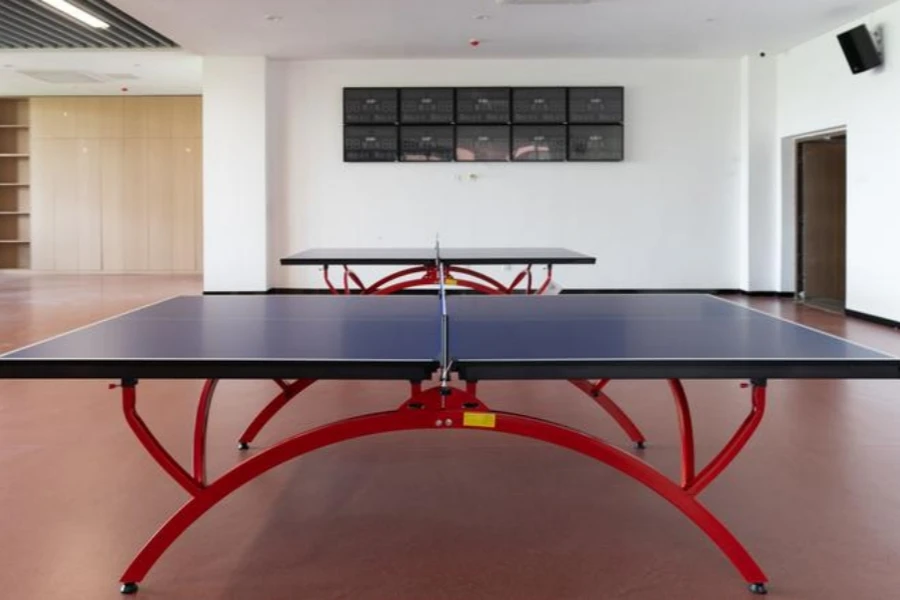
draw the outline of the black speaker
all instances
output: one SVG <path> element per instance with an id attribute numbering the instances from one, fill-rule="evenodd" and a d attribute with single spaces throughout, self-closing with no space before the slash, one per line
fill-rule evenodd
<path id="1" fill-rule="evenodd" d="M 839 42 L 852 72 L 857 74 L 882 65 L 882 57 L 868 28 L 864 25 L 860 25 L 837 36 Z"/>

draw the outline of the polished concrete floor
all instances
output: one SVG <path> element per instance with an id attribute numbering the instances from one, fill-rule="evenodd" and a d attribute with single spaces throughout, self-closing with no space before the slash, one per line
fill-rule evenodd
<path id="1" fill-rule="evenodd" d="M 169 550 L 142 585 L 139 598 L 300 599 L 730 600 L 750 597 L 738 575 L 710 542 L 663 500 L 607 468 L 575 454 L 530 441 L 466 432 L 389 434 L 327 448 L 272 471 L 218 505 Z M 768 573 L 772 598 L 829 600 L 898 598 L 900 585 L 900 381 L 774 381 L 769 388 L 769 408 L 759 432 L 733 466 L 702 495 L 702 501 L 732 529 Z M 0 599 L 116 599 L 118 575 L 149 536 L 186 497 L 143 452 L 122 419 L 118 394 L 101 381 L 0 381 L 0 586 Z M 200 292 L 195 277 L 60 277 L 0 273 L 0 351 L 174 294 Z M 294 431 L 341 416 L 397 405 L 408 391 L 403 383 L 318 383 L 281 413 L 257 442 L 268 444 Z M 485 383 L 481 393 L 489 403 L 574 425 L 628 447 L 620 432 L 580 393 L 563 383 Z M 622 381 L 608 387 L 651 440 L 643 458 L 675 478 L 678 471 L 677 421 L 664 383 Z M 211 471 L 216 475 L 240 459 L 234 440 L 276 390 L 270 382 L 229 382 L 221 384 L 211 416 Z M 146 381 L 139 386 L 139 405 L 147 421 L 182 461 L 189 457 L 193 413 L 201 382 Z M 685 383 L 694 409 L 700 459 L 714 454 L 747 412 L 750 395 L 733 381 L 690 381 Z M 891 329 L 780 301 L 762 300 L 755 306 L 899 354 L 900 334 Z"/>

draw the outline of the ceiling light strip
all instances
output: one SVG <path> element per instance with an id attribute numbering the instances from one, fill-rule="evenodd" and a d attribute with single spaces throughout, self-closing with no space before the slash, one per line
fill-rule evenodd
<path id="1" fill-rule="evenodd" d="M 157 47 L 161 46 L 178 47 L 176 43 L 157 32 L 110 4 L 93 0 L 81 0 L 97 14 L 101 16 L 112 24 L 118 26 L 114 28 L 133 39 L 135 44 L 144 47 Z"/>
<path id="2" fill-rule="evenodd" d="M 17 17 L 21 20 L 26 20 L 30 27 L 37 27 L 40 32 L 53 34 L 58 38 L 64 40 L 63 47 L 69 46 L 80 47 L 90 47 L 89 41 L 99 44 L 103 47 L 115 47 L 106 36 L 102 35 L 98 30 L 80 28 L 76 31 L 71 28 L 71 20 L 53 11 L 46 11 L 39 9 L 38 5 L 28 0 L 12 0 L 19 10 L 18 14 L 11 15 L 11 17 Z M 47 20 L 54 26 L 48 33 Z"/>
<path id="3" fill-rule="evenodd" d="M 38 0 L 45 4 L 92 28 L 99 29 L 108 29 L 110 25 L 92 14 L 71 3 L 66 0 Z"/>

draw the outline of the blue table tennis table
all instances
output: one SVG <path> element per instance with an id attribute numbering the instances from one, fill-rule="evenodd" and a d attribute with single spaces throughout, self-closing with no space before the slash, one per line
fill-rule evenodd
<path id="1" fill-rule="evenodd" d="M 739 454 L 764 417 L 768 380 L 802 378 L 900 378 L 899 358 L 708 295 L 448 295 L 443 284 L 434 295 L 377 296 L 339 295 L 184 296 L 166 300 L 0 356 L 0 377 L 53 379 L 82 378 L 117 380 L 126 421 L 148 453 L 190 498 L 151 538 L 120 577 L 122 593 L 131 594 L 168 547 L 207 511 L 236 490 L 286 461 L 343 441 L 387 432 L 421 430 L 505 433 L 539 440 L 594 458 L 658 493 L 702 530 L 733 565 L 754 593 L 766 594 L 767 576 L 738 540 L 697 498 Z M 622 448 L 588 433 L 527 415 L 493 410 L 478 397 L 479 380 L 603 380 L 624 378 L 665 380 L 674 397 L 681 433 L 681 477 L 676 482 L 640 459 L 641 450 Z M 279 407 L 317 380 L 352 379 L 400 380 L 410 382 L 410 391 L 393 410 L 360 415 L 298 433 L 258 451 L 212 482 L 206 475 L 207 421 L 217 383 L 224 379 L 274 379 L 282 391 L 266 409 L 270 418 Z M 751 389 L 750 413 L 720 452 L 703 468 L 696 466 L 691 411 L 681 378 L 739 379 Z M 138 381 L 149 378 L 206 380 L 197 406 L 191 466 L 182 466 L 159 442 L 136 411 Z M 438 263 L 439 285 L 445 278 Z"/>

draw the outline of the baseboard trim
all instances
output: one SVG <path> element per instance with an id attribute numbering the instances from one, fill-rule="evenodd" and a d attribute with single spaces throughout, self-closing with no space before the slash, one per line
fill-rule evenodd
<path id="1" fill-rule="evenodd" d="M 785 298 L 787 299 L 794 298 L 796 294 L 792 292 L 764 291 L 746 291 L 742 290 L 740 293 L 743 295 L 750 297 L 758 297 L 781 298 Z"/>
<path id="2" fill-rule="evenodd" d="M 900 329 L 900 321 L 893 320 L 850 309 L 845 309 L 844 313 L 848 316 L 873 323 L 890 327 L 896 329 Z"/>
<path id="3" fill-rule="evenodd" d="M 202 295 L 209 296 L 243 296 L 262 295 L 266 295 L 272 293 L 271 289 L 266 291 L 204 291 Z"/>

